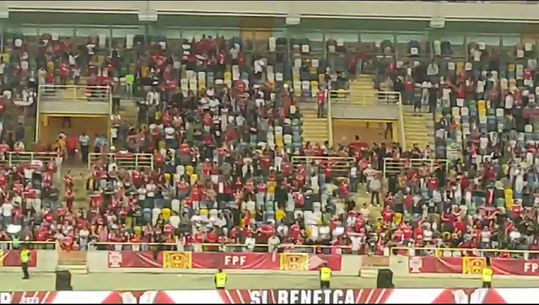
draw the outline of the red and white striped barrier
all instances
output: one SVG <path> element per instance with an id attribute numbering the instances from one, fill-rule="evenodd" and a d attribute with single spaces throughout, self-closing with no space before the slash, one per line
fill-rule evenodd
<path id="1" fill-rule="evenodd" d="M 0 304 L 143 304 L 387 304 L 503 304 L 510 303 L 535 304 L 539 293 L 539 289 L 517 289 L 347 289 L 313 290 L 196 290 L 170 291 L 69 291 L 47 292 L 0 292 Z"/>

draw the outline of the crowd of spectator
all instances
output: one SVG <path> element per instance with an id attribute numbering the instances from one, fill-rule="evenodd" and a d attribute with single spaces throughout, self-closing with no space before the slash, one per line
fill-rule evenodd
<path id="1" fill-rule="evenodd" d="M 59 240 L 65 249 L 88 249 L 89 241 L 104 242 L 175 242 L 179 236 L 182 244 L 223 241 L 252 244 L 254 236 L 256 242 L 267 243 L 269 229 L 278 232 L 283 242 L 308 237 L 312 244 L 321 240 L 329 242 L 327 234 L 319 238 L 317 232 L 299 236 L 294 222 L 301 222 L 302 230 L 317 226 L 323 216 L 334 215 L 337 208 L 335 199 L 349 196 L 346 182 L 341 188 L 342 192 L 325 194 L 325 183 L 333 180 L 330 167 L 318 175 L 318 165 L 303 167 L 297 172 L 292 170 L 291 155 L 304 153 L 301 137 L 300 114 L 294 98 L 315 96 L 320 86 L 334 88 L 344 85 L 345 79 L 326 63 L 314 58 L 302 61 L 300 55 L 309 54 L 309 41 L 294 41 L 288 51 L 280 39 L 269 39 L 268 57 L 246 59 L 242 40 L 205 37 L 197 41 L 184 41 L 181 49 L 170 49 L 164 36 L 146 42 L 143 36 L 128 37 L 124 43 L 105 50 L 102 38 L 97 35 L 90 36 L 86 45 L 75 46 L 69 39 L 60 40 L 50 35 L 42 35 L 36 47 L 19 37 L 5 47 L 11 51 L 9 67 L 26 66 L 30 76 L 38 73 L 38 84 L 66 84 L 109 85 L 116 89 L 122 86 L 138 101 L 139 112 L 137 125 L 131 125 L 120 117 L 115 104 L 113 143 L 112 148 L 119 154 L 150 153 L 154 155 L 155 168 L 144 170 L 137 168 L 126 171 L 106 161 L 94 162 L 87 186 L 90 208 L 86 211 L 73 209 L 74 192 L 71 175 L 64 176 L 65 208 L 59 208 L 56 203 L 46 210 L 36 210 L 32 205 L 20 206 L 25 214 L 17 235 L 39 240 Z M 69 157 L 76 152 L 77 145 L 66 145 L 72 137 L 61 133 L 55 145 L 59 155 Z M 87 153 L 89 145 L 87 135 L 80 135 L 78 148 Z M 5 233 L 13 224 L 10 217 L 3 219 Z M 284 54 L 289 52 L 295 57 L 291 66 Z M 315 154 L 328 154 L 327 150 L 319 152 L 320 145 L 314 145 Z M 4 202 L 5 206 L 14 203 L 9 196 Z M 88 76 L 81 84 L 81 75 Z M 6 206 L 5 214 L 12 214 Z"/>
<path id="2" fill-rule="evenodd" d="M 426 167 L 417 169 L 407 168 L 402 173 L 388 177 L 388 192 L 384 201 L 385 207 L 382 213 L 382 225 L 378 230 L 378 235 L 385 245 L 427 247 L 537 250 L 539 238 L 537 229 L 539 201 L 539 157 L 537 150 L 539 141 L 537 95 L 535 76 L 537 65 L 535 44 L 521 44 L 507 54 L 488 48 L 482 43 L 470 43 L 465 58 L 453 58 L 449 42 L 434 41 L 432 45 L 434 57 L 427 61 L 410 56 L 409 61 L 395 61 L 391 57 L 378 61 L 377 79 L 382 89 L 390 85 L 393 90 L 401 91 L 406 104 L 414 105 L 416 111 L 425 105 L 436 117 L 436 143 L 435 154 L 437 158 L 448 159 L 447 171 Z"/>
<path id="3" fill-rule="evenodd" d="M 10 238 L 6 232 L 18 225 L 21 234 L 12 234 L 13 238 L 60 241 L 65 249 L 86 249 L 101 242 L 133 242 L 115 249 L 146 249 L 149 243 L 174 243 L 182 249 L 202 250 L 204 243 L 230 244 L 234 250 L 257 251 L 277 250 L 289 245 L 347 246 L 338 251 L 384 255 L 392 246 L 534 249 L 537 245 L 536 232 L 539 201 L 539 171 L 536 124 L 533 118 L 536 112 L 534 79 L 536 64 L 533 46 L 524 45 L 516 50 L 514 61 L 502 60 L 479 43 L 471 44 L 465 63 L 452 58 L 451 45 L 447 42 L 434 42 L 430 45 L 413 41 L 408 46 L 409 62 L 394 61 L 394 47 L 388 40 L 376 45 L 374 52 L 384 55 L 375 58 L 364 54 L 349 57 L 347 66 L 339 54 L 344 48 L 342 41 L 327 41 L 328 58 L 305 57 L 311 47 L 307 40 L 287 41 L 270 37 L 266 55 L 245 54 L 244 49 L 249 42 L 238 38 L 206 37 L 196 41 L 185 40 L 179 49 L 171 49 L 165 36 L 147 39 L 137 35 L 107 49 L 99 36 L 90 36 L 86 45 L 79 46 L 44 35 L 38 47 L 38 56 L 30 56 L 28 45 L 14 39 L 10 59 L 2 59 L 6 66 L 3 85 L 30 91 L 31 83 L 79 83 L 82 75 L 88 75 L 87 85 L 112 85 L 115 89 L 122 88 L 139 103 L 138 124 L 132 125 L 115 112 L 112 148 L 119 154 L 149 153 L 153 155 L 154 167 L 125 169 L 105 159 L 94 162 L 87 184 L 89 207 L 87 211 L 74 208 L 73 176 L 64 176 L 65 207 L 58 207 L 58 189 L 51 180 L 54 162 L 44 171 L 37 164 L 32 174 L 27 174 L 23 166 L 4 173 L 0 177 L 10 177 L 8 187 L 21 184 L 37 190 L 40 201 L 17 191 L 5 191 L 2 206 L 3 239 Z M 373 65 L 376 70 L 377 87 L 402 92 L 405 102 L 442 115 L 436 125 L 436 147 L 404 151 L 397 143 L 367 145 L 358 141 L 332 149 L 328 143 L 302 144 L 300 117 L 297 100 L 303 97 L 314 97 L 320 88 L 346 88 L 349 73 L 355 74 Z M 292 155 L 355 156 L 357 161 L 345 175 L 335 174 L 332 162 L 292 164 Z M 425 166 L 405 165 L 401 173 L 383 173 L 383 159 L 432 159 L 450 159 L 447 163 L 425 162 Z M 369 194 L 370 202 L 357 202 L 352 195 L 363 186 Z M 433 59 L 427 63 L 414 59 L 431 47 Z M 465 153 L 449 156 L 449 149 L 460 146 Z"/>

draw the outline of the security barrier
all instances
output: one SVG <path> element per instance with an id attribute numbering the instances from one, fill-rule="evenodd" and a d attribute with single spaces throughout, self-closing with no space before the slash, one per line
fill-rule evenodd
<path id="1" fill-rule="evenodd" d="M 18 241 L 20 242 L 14 241 L 0 241 L 0 249 L 3 250 L 14 250 L 19 249 L 23 246 L 27 247 L 29 249 L 45 249 L 52 250 L 56 249 L 57 245 L 57 242 L 53 241 Z"/>
<path id="2" fill-rule="evenodd" d="M 39 85 L 39 102 L 58 101 L 65 101 L 98 102 L 111 103 L 111 88 L 108 86 L 63 85 L 62 85 Z"/>
<path id="3" fill-rule="evenodd" d="M 44 163 L 53 162 L 56 157 L 56 153 L 52 152 L 8 152 L 3 155 L 4 156 L 0 155 L 0 166 L 16 166 L 20 164 L 30 164 L 36 162 L 34 161 L 39 161 Z"/>
<path id="4" fill-rule="evenodd" d="M 102 161 L 106 163 L 106 164 L 115 163 L 118 167 L 120 169 L 134 170 L 135 169 L 147 169 L 145 168 L 154 169 L 154 160 L 152 154 L 142 153 L 90 153 L 88 161 L 88 168 L 92 168 L 93 164 L 98 161 Z"/>
<path id="5" fill-rule="evenodd" d="M 295 170 L 301 165 L 305 165 L 310 164 L 314 162 L 318 164 L 330 164 L 335 177 L 348 177 L 350 170 L 355 164 L 357 158 L 351 157 L 340 157 L 318 156 L 292 156 L 292 164 Z"/>
<path id="6" fill-rule="evenodd" d="M 362 106 L 377 105 L 399 105 L 400 101 L 400 93 L 391 91 L 379 91 L 371 93 L 363 93 L 357 92 L 352 95 L 350 90 L 330 90 L 328 101 L 333 104 L 340 103 L 350 103 L 356 105 Z"/>
<path id="7" fill-rule="evenodd" d="M 373 288 L 357 289 L 299 289 L 248 289 L 206 290 L 175 290 L 141 291 L 60 291 L 5 292 L 0 293 L 0 301 L 4 304 L 144 304 L 501 304 L 510 303 L 533 304 L 539 292 L 538 288 L 524 289 L 506 289 L 502 288 L 486 289 L 431 288 L 427 289 L 377 289 Z"/>
<path id="8" fill-rule="evenodd" d="M 181 246 L 177 243 L 144 243 L 118 242 L 92 242 L 89 245 L 93 250 L 102 251 L 112 250 L 117 251 L 135 251 L 156 249 L 179 250 L 202 252 L 206 251 L 217 252 L 271 252 L 269 248 L 268 244 L 256 244 L 251 247 L 245 244 L 230 244 L 208 243 L 202 243 L 185 246 Z M 330 254 L 332 253 L 341 254 L 350 253 L 351 246 L 337 246 L 315 245 L 282 244 L 274 247 L 274 250 L 285 253 L 319 253 Z"/>
<path id="9" fill-rule="evenodd" d="M 507 258 L 518 258 L 527 260 L 531 258 L 539 258 L 539 250 L 530 250 L 486 249 L 452 248 L 440 248 L 418 247 L 391 247 L 389 254 L 395 256 L 425 256 L 448 257 L 464 257 L 468 256 L 479 257 L 498 257 L 503 256 Z"/>
<path id="10" fill-rule="evenodd" d="M 389 158 L 384 158 L 384 166 L 383 170 L 385 178 L 389 174 L 398 174 L 405 170 L 410 168 L 415 169 L 424 168 L 428 168 L 431 172 L 435 170 L 440 167 L 447 171 L 449 169 L 448 164 L 448 160 L 442 159 L 407 159 L 403 158 L 399 159 Z"/>

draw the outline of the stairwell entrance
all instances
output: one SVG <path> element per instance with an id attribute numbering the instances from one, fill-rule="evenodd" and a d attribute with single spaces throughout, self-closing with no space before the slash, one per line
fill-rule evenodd
<path id="1" fill-rule="evenodd" d="M 367 120 L 349 119 L 333 119 L 333 132 L 335 144 L 348 144 L 355 141 L 355 136 L 359 135 L 361 142 L 365 142 L 370 145 L 373 143 L 389 143 L 399 140 L 399 125 L 397 120 L 387 121 L 377 120 L 365 121 Z M 386 134 L 387 124 L 391 123 L 391 128 Z"/>

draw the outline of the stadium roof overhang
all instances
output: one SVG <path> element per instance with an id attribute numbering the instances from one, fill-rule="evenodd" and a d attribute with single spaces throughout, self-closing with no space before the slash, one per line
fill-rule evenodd
<path id="1" fill-rule="evenodd" d="M 448 21 L 520 22 L 533 23 L 539 23 L 538 13 L 539 3 L 522 1 L 496 1 L 479 3 L 475 2 L 414 1 L 328 1 L 324 2 L 282 1 L 51 1 L 2 1 L 2 7 L 10 12 L 46 12 L 118 14 L 137 14 L 141 11 L 152 10 L 161 15 L 245 16 L 258 17 L 284 17 L 292 15 L 304 18 L 356 19 L 429 20 L 433 17 L 440 17 Z"/>

